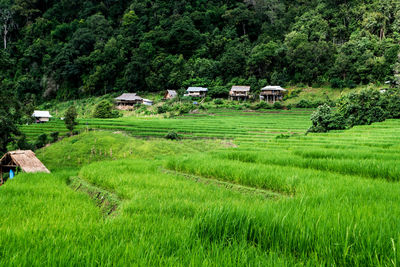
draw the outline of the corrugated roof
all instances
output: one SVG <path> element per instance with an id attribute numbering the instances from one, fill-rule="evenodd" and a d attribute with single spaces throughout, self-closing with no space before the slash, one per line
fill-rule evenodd
<path id="1" fill-rule="evenodd" d="M 34 152 L 30 150 L 18 150 L 16 151 L 11 151 L 5 154 L 0 160 L 0 164 L 4 164 L 5 159 L 6 160 L 7 156 L 11 157 L 11 158 L 15 164 L 21 168 L 24 172 L 31 173 L 41 172 L 46 173 L 51 173 L 36 156 Z"/>
<path id="2" fill-rule="evenodd" d="M 231 91 L 248 91 L 246 92 L 250 91 L 250 86 L 232 86 Z"/>
<path id="3" fill-rule="evenodd" d="M 141 97 L 136 95 L 136 93 L 125 93 L 120 96 L 114 99 L 117 100 L 122 100 L 129 101 L 142 100 L 142 98 Z"/>
<path id="4" fill-rule="evenodd" d="M 265 87 L 260 90 L 263 91 L 268 90 L 283 91 L 288 91 L 280 86 L 265 86 Z"/>
<path id="5" fill-rule="evenodd" d="M 208 90 L 208 88 L 198 87 L 189 87 L 187 90 L 187 92 L 207 92 Z"/>
<path id="6" fill-rule="evenodd" d="M 35 110 L 33 114 L 32 115 L 33 117 L 40 118 L 50 118 L 52 117 L 49 112 L 50 111 L 43 111 Z"/>

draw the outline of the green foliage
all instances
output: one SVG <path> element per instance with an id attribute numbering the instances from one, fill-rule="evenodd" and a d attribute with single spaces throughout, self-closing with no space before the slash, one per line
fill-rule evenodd
<path id="1" fill-rule="evenodd" d="M 96 118 L 115 118 L 120 116 L 119 112 L 116 110 L 114 110 L 114 105 L 110 102 L 106 100 L 104 100 L 97 104 L 93 113 L 93 117 Z"/>
<path id="2" fill-rule="evenodd" d="M 0 34 L 7 43 L 7 49 L 0 50 L 0 79 L 9 81 L 20 100 L 35 98 L 38 104 L 48 100 L 67 100 L 125 91 L 159 91 L 169 88 L 179 89 L 189 86 L 207 86 L 211 97 L 226 97 L 229 89 L 226 85 L 241 80 L 247 82 L 256 90 L 268 83 L 281 85 L 298 83 L 322 85 L 331 82 L 333 87 L 350 88 L 357 84 L 379 83 L 392 78 L 398 69 L 399 37 L 400 28 L 398 20 L 399 6 L 393 1 L 345 2 L 313 1 L 305 3 L 293 1 L 232 1 L 224 2 L 212 1 L 205 4 L 200 1 L 168 2 L 157 0 L 148 5 L 136 0 L 126 1 L 73 1 L 51 1 L 41 4 L 37 1 L 2 1 Z"/>
<path id="3" fill-rule="evenodd" d="M 50 132 L 51 142 L 53 143 L 57 142 L 59 137 L 59 132 L 52 132 L 51 134 Z"/>
<path id="4" fill-rule="evenodd" d="M 44 147 L 48 142 L 48 136 L 46 134 L 42 134 L 38 136 L 36 141 L 35 142 L 35 148 L 38 149 Z"/>
<path id="5" fill-rule="evenodd" d="M 17 126 L 19 122 L 21 117 L 20 110 L 20 106 L 9 90 L 8 92 L 3 86 L 2 82 L 0 80 L 0 92 L 1 90 L 0 97 L 0 153 L 4 153 L 7 152 L 7 147 L 11 142 L 15 140 L 15 136 L 19 135 L 20 133 Z"/>
<path id="6" fill-rule="evenodd" d="M 178 140 L 182 138 L 174 131 L 169 131 L 165 137 L 165 139 L 170 140 Z"/>
<path id="7" fill-rule="evenodd" d="M 75 127 L 78 123 L 77 121 L 76 123 L 77 114 L 76 110 L 74 106 L 70 106 L 66 112 L 65 115 L 65 119 L 64 117 L 65 124 L 68 130 L 71 132 L 73 131 Z"/>
<path id="8" fill-rule="evenodd" d="M 309 129 L 308 131 L 311 132 L 326 132 L 330 130 L 345 129 L 346 127 L 346 122 L 344 118 L 340 113 L 334 112 L 333 112 L 331 107 L 326 104 L 323 105 L 318 107 L 316 111 L 312 113 L 311 117 L 312 125 Z"/>

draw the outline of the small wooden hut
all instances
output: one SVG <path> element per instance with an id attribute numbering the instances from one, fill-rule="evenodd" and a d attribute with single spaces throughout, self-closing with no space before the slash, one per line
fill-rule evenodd
<path id="1" fill-rule="evenodd" d="M 229 96 L 230 100 L 247 100 L 249 97 L 250 90 L 250 86 L 232 86 L 231 91 L 230 89 Z"/>
<path id="2" fill-rule="evenodd" d="M 34 152 L 30 150 L 18 150 L 16 151 L 11 151 L 6 153 L 0 160 L 0 184 L 4 183 L 3 182 L 3 173 L 6 173 L 12 170 L 16 173 L 17 168 L 24 172 L 29 173 L 35 173 L 39 172 L 46 173 L 51 173 L 36 156 Z"/>
<path id="3" fill-rule="evenodd" d="M 185 91 L 187 91 L 187 95 L 186 93 L 185 96 L 198 97 L 205 97 L 207 92 L 208 92 L 208 88 L 198 87 L 190 87 Z"/>
<path id="4" fill-rule="evenodd" d="M 164 100 L 172 99 L 177 97 L 177 92 L 174 90 L 166 90 L 164 97 Z"/>
<path id="5" fill-rule="evenodd" d="M 282 101 L 283 99 L 283 95 L 286 91 L 287 90 L 279 86 L 267 86 L 261 89 L 260 97 L 260 100 L 265 100 L 263 101 L 274 103 L 278 101 Z"/>
<path id="6" fill-rule="evenodd" d="M 36 123 L 41 123 L 48 122 L 51 117 L 52 117 L 49 112 L 50 111 L 43 111 L 35 110 L 33 114 L 32 115 L 35 119 Z"/>
<path id="7" fill-rule="evenodd" d="M 116 98 L 115 97 L 116 104 L 118 109 L 122 109 L 123 110 L 131 108 L 135 105 L 138 104 L 142 104 L 143 100 L 142 98 L 135 93 L 125 93 L 120 96 Z"/>

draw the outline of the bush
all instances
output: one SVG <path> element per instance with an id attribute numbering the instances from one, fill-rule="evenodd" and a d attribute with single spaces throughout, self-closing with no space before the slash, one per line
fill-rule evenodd
<path id="1" fill-rule="evenodd" d="M 52 144 L 53 143 L 58 141 L 59 133 L 60 132 L 53 132 L 50 134 L 51 140 Z"/>
<path id="2" fill-rule="evenodd" d="M 338 78 L 334 78 L 330 80 L 331 86 L 333 88 L 338 88 L 340 89 L 345 87 L 345 82 L 342 80 Z"/>
<path id="3" fill-rule="evenodd" d="M 157 112 L 158 114 L 162 114 L 168 112 L 169 110 L 169 105 L 165 104 L 161 106 L 158 106 L 157 108 Z"/>
<path id="4" fill-rule="evenodd" d="M 310 101 L 305 99 L 301 99 L 298 103 L 295 104 L 295 107 L 298 108 L 311 108 L 313 107 L 313 103 Z"/>
<path id="5" fill-rule="evenodd" d="M 67 129 L 70 130 L 72 132 L 75 127 L 78 123 L 76 121 L 77 114 L 76 110 L 74 106 L 70 106 L 66 112 L 65 117 L 65 121 L 64 119 Z"/>
<path id="6" fill-rule="evenodd" d="M 332 111 L 331 107 L 329 105 L 325 104 L 320 106 L 319 106 L 317 110 L 316 111 L 312 113 L 311 117 L 312 125 L 309 129 L 308 132 L 326 132 L 330 130 L 337 129 L 344 129 L 346 128 L 346 124 L 344 119 L 342 115 L 338 113 Z"/>
<path id="7" fill-rule="evenodd" d="M 214 102 L 215 105 L 222 105 L 223 104 L 223 100 L 221 99 L 215 99 Z"/>
<path id="8" fill-rule="evenodd" d="M 282 103 L 278 101 L 279 102 L 276 102 L 273 104 L 273 108 L 276 109 L 282 109 L 283 107 Z"/>
<path id="9" fill-rule="evenodd" d="M 47 140 L 48 138 L 46 134 L 42 134 L 38 136 L 36 141 L 35 144 L 35 148 L 38 149 L 43 147 L 47 144 Z"/>
<path id="10" fill-rule="evenodd" d="M 260 102 L 256 104 L 256 105 L 252 108 L 256 110 L 263 109 L 271 109 L 271 107 L 268 103 L 264 101 L 260 101 Z"/>
<path id="11" fill-rule="evenodd" d="M 116 118 L 120 116 L 120 114 L 118 111 L 113 109 L 113 105 L 110 101 L 104 100 L 103 100 L 96 105 L 93 113 L 93 117 L 96 118 Z"/>
<path id="12" fill-rule="evenodd" d="M 165 137 L 165 139 L 172 140 L 178 140 L 182 138 L 174 131 L 169 131 Z"/>
<path id="13" fill-rule="evenodd" d="M 17 148 L 21 150 L 34 150 L 34 145 L 28 142 L 25 134 L 22 134 L 19 138 L 16 143 Z"/>

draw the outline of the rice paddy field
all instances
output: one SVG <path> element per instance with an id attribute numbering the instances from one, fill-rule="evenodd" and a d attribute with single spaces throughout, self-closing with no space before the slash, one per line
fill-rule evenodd
<path id="1" fill-rule="evenodd" d="M 322 134 L 304 134 L 309 126 L 310 111 L 300 110 L 260 113 L 252 113 L 225 110 L 209 114 L 200 114 L 168 119 L 156 118 L 124 118 L 108 120 L 81 120 L 80 127 L 97 128 L 63 140 L 37 151 L 37 155 L 52 172 L 51 174 L 19 174 L 0 188 L 0 266 L 47 266 L 54 265 L 219 266 L 397 266 L 400 259 L 400 166 L 400 120 L 393 120 Z M 55 121 L 48 124 L 23 126 L 22 130 L 31 138 L 43 132 L 61 131 L 63 122 Z M 178 132 L 185 138 L 179 141 L 170 141 L 160 138 L 171 129 Z"/>

